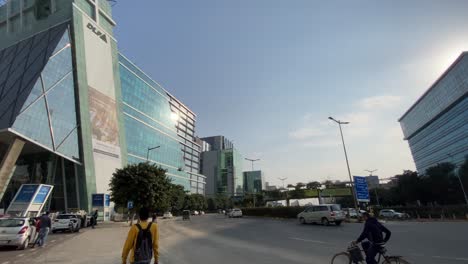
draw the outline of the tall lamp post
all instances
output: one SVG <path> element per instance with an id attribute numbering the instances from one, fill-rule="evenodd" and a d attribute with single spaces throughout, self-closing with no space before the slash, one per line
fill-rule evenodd
<path id="1" fill-rule="evenodd" d="M 453 154 L 447 154 L 451 159 L 453 164 L 455 165 L 455 173 L 459 181 L 461 189 L 463 193 L 466 205 L 468 206 L 468 198 L 464 188 L 463 183 L 458 172 L 458 167 L 455 163 Z"/>
<path id="2" fill-rule="evenodd" d="M 374 191 L 376 196 L 377 206 L 381 207 L 380 206 L 379 197 L 378 198 L 377 188 L 374 188 Z M 364 171 L 369 172 L 370 175 L 368 176 L 373 176 L 373 173 L 377 171 L 377 169 L 373 169 L 375 170 L 366 170 Z"/>
<path id="3" fill-rule="evenodd" d="M 156 146 L 154 147 L 148 147 L 147 151 L 147 155 L 146 160 L 149 161 L 149 155 L 150 151 L 155 149 L 160 148 L 160 146 Z"/>
<path id="4" fill-rule="evenodd" d="M 287 177 L 283 178 L 277 178 L 282 181 L 283 190 L 285 189 L 284 185 L 284 181 L 287 180 Z M 285 190 L 286 194 L 286 206 L 287 206 L 289 205 L 288 200 L 288 190 Z"/>
<path id="5" fill-rule="evenodd" d="M 254 162 L 259 161 L 261 160 L 259 159 L 255 159 L 245 158 L 245 160 L 250 161 L 252 166 L 252 171 L 254 171 Z"/>
<path id="6" fill-rule="evenodd" d="M 347 166 L 349 177 L 351 187 L 353 196 L 354 203 L 356 211 L 357 212 L 359 212 L 359 209 L 356 195 L 356 191 L 355 191 L 351 173 L 348 158 L 345 143 L 344 139 L 341 125 L 349 124 L 349 122 L 345 122 L 338 120 L 337 120 L 332 117 L 330 117 L 328 118 L 338 124 L 340 132 L 343 145 L 344 152 Z"/>

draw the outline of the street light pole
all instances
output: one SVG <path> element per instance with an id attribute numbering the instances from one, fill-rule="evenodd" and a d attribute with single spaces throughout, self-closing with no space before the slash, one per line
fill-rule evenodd
<path id="1" fill-rule="evenodd" d="M 452 162 L 455 166 L 455 174 L 457 177 L 459 181 L 461 189 L 463 193 L 466 205 L 468 206 L 468 198 L 464 188 L 463 183 L 457 169 L 458 167 L 454 162 L 454 156 L 451 154 L 447 154 L 452 160 Z"/>
<path id="2" fill-rule="evenodd" d="M 252 166 L 252 171 L 254 171 L 254 162 L 259 161 L 261 160 L 259 159 L 255 159 L 245 158 L 245 160 L 250 161 Z"/>
<path id="3" fill-rule="evenodd" d="M 344 122 L 337 120 L 332 117 L 329 117 L 329 119 L 335 122 L 339 125 L 340 132 L 343 146 L 345 157 L 348 171 L 350 183 L 352 191 L 354 203 L 356 211 L 357 212 L 359 212 L 358 202 L 357 201 L 356 192 L 354 189 L 352 177 L 349 164 L 346 148 L 343 134 L 341 125 L 344 124 L 349 124 L 349 122 Z"/>
<path id="4" fill-rule="evenodd" d="M 284 185 L 284 181 L 288 178 L 286 177 L 284 178 L 277 178 L 282 181 L 283 189 L 283 190 L 285 189 Z M 285 190 L 286 194 L 286 206 L 287 206 L 289 205 L 288 200 L 288 190 Z"/>
<path id="5" fill-rule="evenodd" d="M 284 186 L 284 182 L 287 178 L 288 177 L 284 178 L 277 178 L 282 181 L 283 190 L 285 187 Z"/>
<path id="6" fill-rule="evenodd" d="M 375 196 L 376 196 L 377 206 L 381 207 L 380 206 L 379 197 L 378 198 L 377 188 L 374 188 Z M 365 170 L 365 171 L 370 173 L 369 177 L 370 176 L 373 176 L 373 173 L 377 171 L 377 169 L 373 169 L 375 170 Z"/>
<path id="7" fill-rule="evenodd" d="M 149 161 L 149 155 L 150 151 L 161 147 L 159 146 L 155 146 L 157 147 L 148 147 L 147 151 L 147 155 L 146 160 Z"/>

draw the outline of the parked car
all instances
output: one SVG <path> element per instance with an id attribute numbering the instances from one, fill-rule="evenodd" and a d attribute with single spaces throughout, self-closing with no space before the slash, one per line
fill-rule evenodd
<path id="1" fill-rule="evenodd" d="M 192 210 L 192 215 L 199 215 L 199 212 L 195 210 L 193 212 Z"/>
<path id="2" fill-rule="evenodd" d="M 361 215 L 367 211 L 364 210 L 359 210 L 359 213 L 356 213 L 356 209 L 354 208 L 344 208 L 341 210 L 345 213 L 346 217 L 355 218 L 359 218 L 357 217 L 363 216 Z"/>
<path id="3" fill-rule="evenodd" d="M 163 214 L 163 218 L 165 219 L 169 219 L 173 217 L 172 213 L 170 212 L 166 212 Z"/>
<path id="4" fill-rule="evenodd" d="M 388 218 L 404 219 L 409 218 L 409 215 L 405 213 L 396 212 L 395 210 L 391 209 L 384 209 L 379 211 L 379 217 Z"/>
<path id="5" fill-rule="evenodd" d="M 62 231 L 79 232 L 79 231 L 81 227 L 81 218 L 75 214 L 61 214 L 56 217 L 56 218 L 52 224 L 52 232 L 55 233 L 58 231 Z"/>
<path id="6" fill-rule="evenodd" d="M 201 214 L 199 215 L 205 215 L 205 212 L 203 211 L 198 212 Z"/>
<path id="7" fill-rule="evenodd" d="M 232 209 L 229 213 L 228 216 L 229 218 L 242 217 L 243 215 L 241 209 L 235 208 L 236 209 Z"/>
<path id="8" fill-rule="evenodd" d="M 299 213 L 297 217 L 301 224 L 312 223 L 320 223 L 324 225 L 328 225 L 331 223 L 335 223 L 338 227 L 345 219 L 345 213 L 341 210 L 341 206 L 337 204 L 323 204 L 321 205 L 313 205 L 306 208 L 303 212 Z"/>
<path id="9" fill-rule="evenodd" d="M 30 242 L 34 242 L 36 236 L 36 232 L 35 228 L 29 218 L 23 217 L 19 218 L 0 218 L 0 246 L 14 246 L 19 249 L 24 250 L 28 246 Z"/>

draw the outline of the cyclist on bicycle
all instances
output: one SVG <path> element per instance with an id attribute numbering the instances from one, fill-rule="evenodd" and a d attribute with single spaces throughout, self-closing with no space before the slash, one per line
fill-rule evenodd
<path id="1" fill-rule="evenodd" d="M 379 251 L 385 243 L 389 240 L 392 232 L 385 227 L 375 218 L 370 216 L 369 212 L 363 212 L 363 219 L 365 220 L 365 224 L 364 229 L 358 239 L 353 243 L 360 243 L 362 242 L 362 246 L 366 254 L 366 264 L 377 264 L 375 258 Z M 369 240 L 367 241 L 361 242 L 365 239 Z M 384 238 L 383 233 L 386 233 Z"/>

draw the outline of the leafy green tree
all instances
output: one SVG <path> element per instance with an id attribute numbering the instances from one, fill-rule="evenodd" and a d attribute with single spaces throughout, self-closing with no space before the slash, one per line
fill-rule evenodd
<path id="1" fill-rule="evenodd" d="M 321 187 L 321 183 L 316 181 L 312 181 L 314 182 L 310 182 L 306 184 L 306 189 L 310 189 L 308 190 L 315 189 L 319 189 Z"/>
<path id="2" fill-rule="evenodd" d="M 134 201 L 134 210 L 137 210 L 142 207 L 147 207 L 154 210 L 162 212 L 167 210 L 170 205 L 170 195 L 171 181 L 166 175 L 166 170 L 153 164 L 147 163 L 141 163 L 137 164 L 130 164 L 121 169 L 117 169 L 113 174 L 110 185 L 111 199 L 117 206 L 126 206 L 128 201 Z"/>
<path id="3" fill-rule="evenodd" d="M 300 182 L 296 184 L 295 188 L 296 190 L 300 190 L 304 188 L 305 187 L 307 186 L 303 183 L 301 182 Z"/>
<path id="4" fill-rule="evenodd" d="M 463 198 L 462 194 L 457 177 L 455 175 L 455 165 L 448 162 L 444 162 L 430 168 L 426 170 L 425 178 L 426 184 L 426 190 L 430 191 L 430 196 L 428 199 L 441 204 L 448 204 L 459 203 Z"/>
<path id="5" fill-rule="evenodd" d="M 207 204 L 207 208 L 209 211 L 213 211 L 219 208 L 217 207 L 215 199 L 210 197 L 206 199 Z"/>
<path id="6" fill-rule="evenodd" d="M 184 207 L 184 205 L 186 193 L 183 186 L 179 185 L 171 184 L 170 191 L 170 202 L 171 210 L 175 212 L 177 212 L 181 211 Z"/>
<path id="7" fill-rule="evenodd" d="M 218 209 L 224 209 L 231 208 L 233 205 L 233 201 L 227 195 L 220 193 L 219 193 L 215 195 L 215 202 Z"/>
<path id="8" fill-rule="evenodd" d="M 184 209 L 193 210 L 206 210 L 207 206 L 207 202 L 204 196 L 200 194 L 189 194 L 185 196 L 184 205 Z"/>

